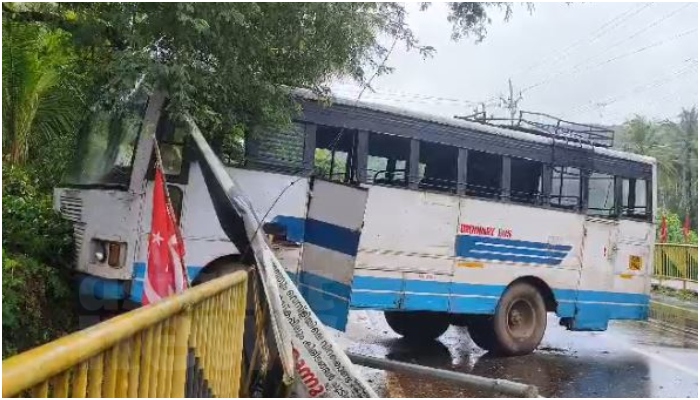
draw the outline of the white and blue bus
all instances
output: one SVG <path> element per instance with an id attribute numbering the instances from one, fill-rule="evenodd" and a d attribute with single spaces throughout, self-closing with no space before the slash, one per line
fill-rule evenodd
<path id="1" fill-rule="evenodd" d="M 506 126 L 447 118 L 336 98 L 329 103 L 301 90 L 293 93 L 303 110 L 288 129 L 254 131 L 245 139 L 245 157 L 229 167 L 230 174 L 250 198 L 281 261 L 321 320 L 330 327 L 344 330 L 349 309 L 381 310 L 392 329 L 409 339 L 435 340 L 452 324 L 467 326 L 474 343 L 487 350 L 504 355 L 526 354 L 537 348 L 545 331 L 548 312 L 555 313 L 569 330 L 605 330 L 612 319 L 647 319 L 653 256 L 656 171 L 654 159 L 611 149 L 612 135 L 604 129 L 561 122 L 551 124 L 538 114 Z M 137 92 L 116 112 L 96 112 L 83 129 L 73 168 L 55 195 L 55 207 L 74 223 L 81 295 L 99 299 L 141 301 L 151 212 L 153 133 L 158 137 L 171 197 L 183 230 L 188 275 L 195 282 L 230 271 L 242 256 L 220 227 L 199 165 L 188 148 L 188 130 L 165 115 L 163 95 Z M 221 159 L 227 163 L 231 158 L 221 149 Z"/>

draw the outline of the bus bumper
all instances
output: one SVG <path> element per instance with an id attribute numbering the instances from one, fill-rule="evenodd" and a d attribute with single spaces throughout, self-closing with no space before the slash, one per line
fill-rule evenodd
<path id="1" fill-rule="evenodd" d="M 127 281 L 108 279 L 98 277 L 90 275 L 79 274 L 76 278 L 76 282 L 78 286 L 78 291 L 81 297 L 86 297 L 101 300 L 123 300 L 128 297 L 130 283 Z"/>

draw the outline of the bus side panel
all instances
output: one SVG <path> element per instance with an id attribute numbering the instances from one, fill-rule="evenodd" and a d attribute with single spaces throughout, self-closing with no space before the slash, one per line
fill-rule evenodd
<path id="1" fill-rule="evenodd" d="M 541 279 L 553 290 L 557 304 L 557 315 L 570 318 L 575 312 L 575 297 L 580 268 L 580 247 L 582 232 L 582 216 L 577 214 L 508 203 L 465 198 L 460 201 L 459 227 L 455 241 L 455 270 L 450 309 L 452 313 L 492 314 L 506 286 L 520 277 L 535 277 Z"/>
<path id="2" fill-rule="evenodd" d="M 207 264 L 221 257 L 239 253 L 225 234 L 220 225 L 200 169 L 198 163 L 191 163 L 188 184 L 183 186 L 183 200 L 181 216 L 181 224 L 186 253 L 185 260 L 190 280 L 194 280 Z M 296 242 L 302 242 L 308 189 L 308 179 L 303 179 L 288 187 L 298 177 L 264 172 L 230 168 L 230 172 L 249 197 L 260 217 L 265 215 L 277 196 L 287 187 L 289 188 L 265 218 L 266 222 L 281 218 L 289 225 L 287 232 L 292 232 Z M 148 249 L 147 240 L 150 230 L 152 214 L 152 189 L 153 181 L 148 181 L 140 219 L 137 256 L 134 261 L 133 280 L 130 293 L 130 300 L 141 303 Z M 295 273 L 299 263 L 301 251 L 301 246 L 292 246 L 279 252 L 281 261 L 289 273 Z M 297 233 L 301 228 L 301 238 Z"/>
<path id="3" fill-rule="evenodd" d="M 356 308 L 367 308 L 448 311 L 451 279 L 453 267 L 454 236 L 457 226 L 459 199 L 453 196 L 377 186 L 370 187 L 355 273 L 351 305 Z"/>
<path id="4" fill-rule="evenodd" d="M 611 313 L 611 319 L 647 319 L 650 289 L 650 276 L 653 272 L 652 268 L 655 233 L 654 227 L 651 223 L 639 221 L 620 220 L 620 231 L 618 242 L 618 249 L 615 255 L 615 268 L 612 288 L 613 292 L 629 294 L 626 306 L 613 309 Z"/>
<path id="5" fill-rule="evenodd" d="M 301 244 L 304 240 L 305 221 L 309 194 L 309 178 L 263 171 L 234 168 L 228 168 L 229 173 L 236 181 L 251 202 L 259 218 L 264 218 L 263 223 L 274 222 L 281 226 L 285 231 L 286 243 L 279 245 L 273 244 L 276 255 L 285 269 L 290 275 L 295 276 L 298 271 L 301 255 Z"/>

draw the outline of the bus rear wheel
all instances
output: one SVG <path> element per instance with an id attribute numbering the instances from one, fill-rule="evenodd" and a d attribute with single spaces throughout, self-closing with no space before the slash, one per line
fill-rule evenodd
<path id="1" fill-rule="evenodd" d="M 546 328 L 546 309 L 543 298 L 537 288 L 529 284 L 522 282 L 514 284 L 508 288 L 499 301 L 495 314 L 491 316 L 474 316 L 468 325 L 468 329 L 475 344 L 483 349 L 494 353 L 498 355 L 509 356 L 523 355 L 531 353 L 540 344 Z"/>
<path id="2" fill-rule="evenodd" d="M 425 341 L 435 340 L 445 332 L 449 326 L 449 318 L 445 315 L 439 313 L 418 311 L 384 311 L 385 319 L 393 331 L 402 336 L 408 340 Z"/>

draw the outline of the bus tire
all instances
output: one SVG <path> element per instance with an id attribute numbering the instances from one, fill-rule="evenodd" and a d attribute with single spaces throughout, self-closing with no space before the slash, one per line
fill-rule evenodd
<path id="1" fill-rule="evenodd" d="M 493 329 L 493 316 L 487 315 L 475 315 L 470 317 L 467 326 L 468 331 L 473 342 L 482 349 L 490 352 L 496 349 L 495 333 Z"/>
<path id="2" fill-rule="evenodd" d="M 384 311 L 385 319 L 393 331 L 402 336 L 408 340 L 425 341 L 435 340 L 445 332 L 449 326 L 449 318 L 445 315 L 433 312 L 415 311 Z"/>
<path id="3" fill-rule="evenodd" d="M 473 341 L 482 348 L 498 355 L 509 356 L 523 355 L 531 353 L 540 343 L 545 332 L 547 320 L 545 303 L 538 289 L 526 282 L 519 282 L 510 286 L 500 299 L 495 313 L 492 317 L 476 318 L 474 323 L 469 328 Z"/>

